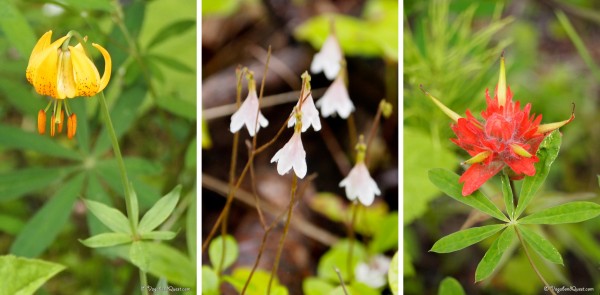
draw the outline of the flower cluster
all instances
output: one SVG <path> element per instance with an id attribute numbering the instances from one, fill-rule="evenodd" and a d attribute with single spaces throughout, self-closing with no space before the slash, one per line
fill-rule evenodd
<path id="1" fill-rule="evenodd" d="M 460 178 L 459 182 L 464 184 L 462 191 L 463 196 L 469 196 L 488 180 L 506 167 L 510 168 L 509 175 L 512 179 L 520 179 L 526 176 L 533 176 L 536 172 L 534 164 L 539 161 L 536 155 L 539 145 L 548 133 L 565 125 L 574 119 L 574 114 L 567 120 L 555 123 L 539 125 L 542 119 L 541 115 L 530 114 L 532 104 L 527 104 L 522 110 L 519 102 L 512 102 L 513 94 L 506 83 L 504 57 L 501 57 L 501 64 L 500 77 L 493 99 L 486 89 L 486 97 L 487 107 L 481 114 L 482 120 L 476 119 L 468 109 L 466 113 L 466 117 L 462 117 L 445 106 L 429 93 L 425 92 L 427 96 L 451 118 L 456 122 L 451 127 L 457 137 L 453 142 L 470 154 L 471 158 L 463 163 L 471 165 Z"/>
<path id="2" fill-rule="evenodd" d="M 63 128 L 65 111 L 67 118 L 67 132 L 68 138 L 72 138 L 76 132 L 77 121 L 75 114 L 71 112 L 65 98 L 73 98 L 79 96 L 94 96 L 105 88 L 110 80 L 112 63 L 109 53 L 100 45 L 92 43 L 92 46 L 99 50 L 103 56 L 105 65 L 104 74 L 100 77 L 98 70 L 89 56 L 84 45 L 86 38 L 80 39 L 76 46 L 70 46 L 69 42 L 73 36 L 79 37 L 73 30 L 66 35 L 51 43 L 52 31 L 47 31 L 38 41 L 32 51 L 26 71 L 26 78 L 34 87 L 39 94 L 50 96 L 52 99 L 45 109 L 38 112 L 38 132 L 44 135 L 46 123 L 46 113 L 53 105 L 50 133 L 54 137 L 56 128 L 61 132 Z"/>

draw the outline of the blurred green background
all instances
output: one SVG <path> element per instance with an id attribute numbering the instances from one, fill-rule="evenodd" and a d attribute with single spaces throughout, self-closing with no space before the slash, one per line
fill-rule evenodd
<path id="1" fill-rule="evenodd" d="M 431 102 L 419 89 L 420 84 L 447 106 L 462 116 L 468 108 L 477 118 L 485 106 L 485 89 L 493 91 L 498 80 L 500 54 L 504 50 L 507 64 L 507 80 L 516 100 L 532 104 L 532 113 L 543 115 L 542 124 L 567 120 L 574 102 L 576 119 L 561 129 L 563 140 L 561 150 L 544 187 L 531 206 L 532 211 L 573 200 L 587 200 L 598 202 L 598 184 L 600 133 L 597 111 L 599 103 L 599 49 L 600 4 L 596 1 L 498 1 L 433 0 L 431 1 L 404 1 L 404 77 L 404 201 L 404 294 L 437 294 L 440 283 L 445 277 L 452 276 L 460 282 L 467 294 L 543 294 L 543 287 L 520 249 L 505 261 L 493 278 L 474 284 L 474 270 L 492 240 L 451 254 L 437 254 L 427 252 L 436 240 L 461 228 L 482 221 L 465 206 L 442 194 L 429 182 L 427 171 L 432 168 L 444 168 L 463 173 L 459 164 L 469 156 L 448 139 L 455 137 L 450 128 L 452 121 Z M 555 286 L 600 287 L 600 238 L 600 218 L 579 224 L 541 228 L 565 258 L 565 267 L 542 263 L 542 274 Z M 501 202 L 500 177 L 495 177 L 481 188 L 494 201 Z"/>

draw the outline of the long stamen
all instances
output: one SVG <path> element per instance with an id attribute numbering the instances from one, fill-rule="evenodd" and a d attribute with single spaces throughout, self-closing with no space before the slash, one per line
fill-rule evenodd
<path id="1" fill-rule="evenodd" d="M 38 133 L 42 135 L 45 133 L 46 123 L 46 113 L 44 110 L 40 110 L 38 113 L 38 122 L 37 120 Z"/>

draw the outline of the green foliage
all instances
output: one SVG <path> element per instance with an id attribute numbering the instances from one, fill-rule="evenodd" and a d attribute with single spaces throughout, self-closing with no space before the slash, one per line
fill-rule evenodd
<path id="1" fill-rule="evenodd" d="M 328 280 L 331 282 L 339 282 L 339 279 L 335 269 L 339 269 L 342 279 L 345 281 L 349 279 L 348 268 L 348 258 L 350 242 L 349 240 L 341 240 L 330 248 L 320 259 L 317 268 L 318 277 Z M 350 269 L 354 270 L 359 262 L 367 260 L 367 253 L 365 247 L 358 241 L 353 241 L 353 254 L 351 264 L 352 264 Z"/>
<path id="2" fill-rule="evenodd" d="M 206 265 L 202 265 L 202 294 L 209 295 L 218 295 L 219 293 L 219 280 L 217 275 L 215 271 L 210 267 Z"/>
<path id="3" fill-rule="evenodd" d="M 537 154 L 540 161 L 535 164 L 536 172 L 534 176 L 524 178 L 519 197 L 519 201 L 514 213 L 515 218 L 518 218 L 525 209 L 544 182 L 550 170 L 552 164 L 556 158 L 559 152 L 561 143 L 561 136 L 559 131 L 557 130 L 548 135 L 540 145 Z"/>
<path id="4" fill-rule="evenodd" d="M 259 295 L 266 294 L 267 286 L 269 285 L 270 273 L 263 270 L 257 269 L 254 273 L 250 282 L 246 290 L 246 294 L 251 295 Z M 239 267 L 234 270 L 231 276 L 224 276 L 224 280 L 229 283 L 239 292 L 242 290 L 250 274 L 251 269 L 242 267 Z M 278 282 L 277 278 L 274 278 L 271 290 L 271 294 L 276 295 L 285 295 L 289 294 L 288 290 Z"/>
<path id="5" fill-rule="evenodd" d="M 533 231 L 524 226 L 518 226 L 518 229 L 526 243 L 536 252 L 542 257 L 543 257 L 549 261 L 557 264 L 564 265 L 563 260 L 560 254 L 556 248 L 548 241 L 544 238 Z"/>
<path id="6" fill-rule="evenodd" d="M 458 201 L 502 221 L 508 222 L 509 221 L 503 213 L 485 196 L 481 192 L 477 191 L 468 196 L 462 196 L 462 186 L 459 182 L 459 176 L 451 171 L 443 169 L 432 169 L 429 173 L 429 179 L 441 190 L 449 196 Z"/>
<path id="7" fill-rule="evenodd" d="M 455 279 L 451 277 L 447 277 L 442 280 L 442 281 L 439 288 L 438 295 L 463 295 L 465 294 L 464 290 L 459 282 Z"/>
<path id="8" fill-rule="evenodd" d="M 440 253 L 450 253 L 462 249 L 479 242 L 491 236 L 506 227 L 505 225 L 496 224 L 494 225 L 490 225 L 471 228 L 456 232 L 440 239 L 434 244 L 430 251 Z"/>
<path id="9" fill-rule="evenodd" d="M 222 267 L 223 270 L 227 268 L 233 264 L 237 260 L 239 253 L 238 245 L 235 239 L 231 236 L 227 235 L 224 240 L 225 244 L 223 247 L 223 238 L 220 236 L 214 239 L 211 242 L 209 246 L 209 258 L 214 268 Z M 225 251 L 225 253 L 222 252 Z"/>
<path id="10" fill-rule="evenodd" d="M 398 60 L 398 35 L 397 31 L 398 23 L 398 2 L 386 0 L 370 0 L 367 4 L 362 18 L 357 18 L 339 14 L 332 14 L 315 16 L 296 28 L 294 34 L 296 38 L 303 41 L 308 41 L 315 48 L 320 49 L 331 31 L 331 25 L 333 21 L 335 28 L 335 34 L 345 55 L 350 56 L 365 56 L 370 57 L 377 56 L 396 61 Z"/>
<path id="11" fill-rule="evenodd" d="M 128 220 L 126 216 L 118 210 L 114 208 L 107 206 L 102 203 L 89 200 L 84 200 L 86 206 L 90 212 L 96 216 L 101 222 L 115 233 L 119 233 L 132 234 L 130 225 Z"/>
<path id="12" fill-rule="evenodd" d="M 600 215 L 600 205 L 592 202 L 571 202 L 569 203 L 546 209 L 532 214 L 523 218 L 519 219 L 519 223 L 524 224 L 551 224 L 574 223 L 584 221 Z"/>
<path id="13" fill-rule="evenodd" d="M 476 270 L 475 277 L 475 281 L 478 282 L 483 280 L 489 277 L 498 266 L 502 257 L 515 240 L 516 234 L 514 226 L 508 226 L 501 234 L 493 243 L 485 254 L 483 258 L 478 265 Z"/>
<path id="14" fill-rule="evenodd" d="M 398 280 L 399 276 L 398 267 L 398 259 L 399 255 L 397 254 L 400 252 L 396 252 L 393 257 L 391 262 L 389 271 L 388 272 L 388 282 L 391 290 L 394 295 L 397 295 L 399 292 L 399 287 Z"/>
<path id="15" fill-rule="evenodd" d="M 181 185 L 177 185 L 173 190 L 163 197 L 156 202 L 153 206 L 142 218 L 139 224 L 138 228 L 140 233 L 144 234 L 150 232 L 156 228 L 162 223 L 170 216 L 178 202 L 181 191 Z"/>
<path id="16" fill-rule="evenodd" d="M 17 257 L 10 255 L 5 256 L 0 256 L 0 284 L 2 287 L 2 294 L 14 294 L 25 295 L 34 294 L 38 288 L 44 284 L 45 282 L 65 268 L 63 265 L 58 264 L 42 260 Z"/>
<path id="17" fill-rule="evenodd" d="M 446 148 L 440 145 L 431 144 L 431 137 L 416 128 L 408 127 L 404 127 L 404 149 L 405 153 L 403 169 L 404 173 L 403 200 L 403 207 L 404 213 L 403 220 L 404 224 L 408 224 L 425 213 L 428 208 L 429 202 L 438 197 L 439 193 L 435 186 L 429 181 L 427 181 L 427 174 L 429 170 L 435 167 L 445 167 L 452 168 L 456 166 L 457 162 L 453 153 Z"/>

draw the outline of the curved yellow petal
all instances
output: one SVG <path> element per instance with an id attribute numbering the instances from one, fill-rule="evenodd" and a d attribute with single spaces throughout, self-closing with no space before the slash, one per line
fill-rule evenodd
<path id="1" fill-rule="evenodd" d="M 97 69 L 91 60 L 87 56 L 81 46 L 75 47 L 69 45 L 69 51 L 71 52 L 72 68 L 76 92 L 75 96 L 94 96 L 99 90 L 100 77 Z"/>
<path id="2" fill-rule="evenodd" d="M 111 77 L 112 63 L 110 55 L 103 47 L 97 44 L 93 43 L 92 42 L 92 46 L 93 46 L 100 51 L 104 58 L 105 66 L 104 72 L 102 78 L 100 82 L 100 87 L 98 90 L 98 92 L 102 91 L 107 85 Z"/>
<path id="3" fill-rule="evenodd" d="M 75 97 L 76 93 L 75 80 L 74 80 L 72 60 L 70 51 L 64 52 L 61 51 L 59 54 L 59 59 L 57 79 L 57 94 L 58 98 L 71 98 Z"/>
<path id="4" fill-rule="evenodd" d="M 38 41 L 34 47 L 30 56 L 28 64 L 26 71 L 26 77 L 29 82 L 32 83 L 32 78 L 33 68 L 39 63 L 38 58 L 41 52 L 50 44 L 52 33 L 51 29 L 43 35 Z"/>
<path id="5" fill-rule="evenodd" d="M 420 87 L 421 91 L 433 101 L 445 114 L 453 120 L 453 121 L 458 122 L 458 119 L 462 118 L 462 117 L 447 107 L 437 99 L 424 89 L 422 85 L 420 85 Z"/>
<path id="6" fill-rule="evenodd" d="M 49 45 L 38 51 L 30 62 L 26 75 L 29 81 L 34 87 L 39 94 L 51 96 L 55 98 L 59 98 L 57 92 L 57 75 L 59 62 L 58 57 L 58 49 L 67 37 L 66 35 Z M 47 37 L 43 37 L 42 45 L 48 41 L 44 41 L 51 35 L 47 33 Z"/>

